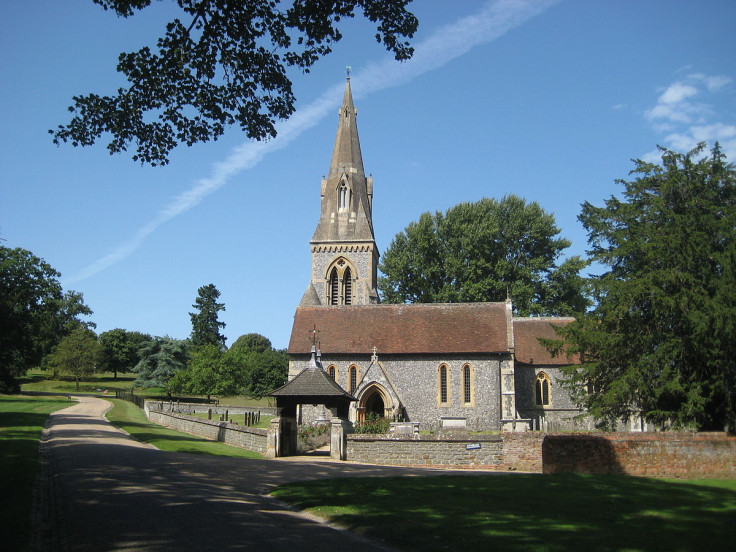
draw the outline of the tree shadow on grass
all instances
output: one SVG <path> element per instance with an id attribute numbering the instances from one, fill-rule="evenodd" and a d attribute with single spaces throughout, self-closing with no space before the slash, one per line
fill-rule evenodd
<path id="1" fill-rule="evenodd" d="M 476 547 L 481 549 L 518 550 L 677 550 L 730 549 L 736 527 L 736 491 L 651 479 L 620 476 L 566 475 L 499 475 L 477 477 L 449 476 L 377 480 L 338 480 L 288 485 L 273 494 L 301 508 L 334 508 L 334 522 L 377 539 L 384 539 L 404 550 L 443 550 Z"/>

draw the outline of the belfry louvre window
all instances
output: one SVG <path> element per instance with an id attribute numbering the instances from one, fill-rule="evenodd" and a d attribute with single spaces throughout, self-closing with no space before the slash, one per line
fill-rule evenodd
<path id="1" fill-rule="evenodd" d="M 330 297 L 330 305 L 339 305 L 339 278 L 337 268 L 333 268 L 331 272 L 329 281 Z"/>
<path id="2" fill-rule="evenodd" d="M 539 406 L 550 406 L 550 377 L 545 373 L 540 371 L 537 375 L 535 386 L 535 394 L 536 404 Z"/>
<path id="3" fill-rule="evenodd" d="M 345 269 L 343 278 L 345 291 L 344 296 L 344 305 L 352 305 L 352 280 L 350 268 L 349 267 Z"/>

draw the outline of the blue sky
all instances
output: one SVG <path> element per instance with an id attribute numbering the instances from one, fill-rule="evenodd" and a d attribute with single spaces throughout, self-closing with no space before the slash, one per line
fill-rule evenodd
<path id="1" fill-rule="evenodd" d="M 729 0 L 560 0 L 416 0 L 412 7 L 420 22 L 415 60 L 398 64 L 375 42 L 369 22 L 348 21 L 343 41 L 307 75 L 293 74 L 299 110 L 275 141 L 253 145 L 235 127 L 217 142 L 177 150 L 166 168 L 137 165 L 124 155 L 110 156 L 102 143 L 89 148 L 54 147 L 46 130 L 65 122 L 73 94 L 113 92 L 123 82 L 114 69 L 118 53 L 154 43 L 176 8 L 173 2 L 161 1 L 130 19 L 121 19 L 86 0 L 31 0 L 0 3 L 0 236 L 5 246 L 27 248 L 62 273 L 63 288 L 82 292 L 100 332 L 117 327 L 185 339 L 191 331 L 189 313 L 200 286 L 215 283 L 227 308 L 221 317 L 229 343 L 246 332 L 262 333 L 277 347 L 287 346 L 293 314 L 310 277 L 309 241 L 318 220 L 320 180 L 329 167 L 346 67 L 350 64 L 365 169 L 374 176 L 374 223 L 379 250 L 383 252 L 396 234 L 426 211 L 443 211 L 460 202 L 515 193 L 553 213 L 563 236 L 573 241 L 569 255 L 585 252 L 586 234 L 577 219 L 582 201 L 598 204 L 621 189 L 614 179 L 627 178 L 634 158 L 655 159 L 657 143 L 684 152 L 698 141 L 720 141 L 731 160 L 736 160 L 736 2 Z"/>

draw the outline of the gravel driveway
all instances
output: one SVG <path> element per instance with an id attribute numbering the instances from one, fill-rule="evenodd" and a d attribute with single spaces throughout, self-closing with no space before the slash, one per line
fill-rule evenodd
<path id="1" fill-rule="evenodd" d="M 211 551 L 239 550 L 296 552 L 311 550 L 323 552 L 352 550 L 357 551 L 386 550 L 390 548 L 320 522 L 305 515 L 291 511 L 279 502 L 265 495 L 276 486 L 291 481 L 338 477 L 437 474 L 434 470 L 394 468 L 331 461 L 246 459 L 164 452 L 135 440 L 108 422 L 103 415 L 113 404 L 100 398 L 79 396 L 77 404 L 51 414 L 41 445 L 42 472 L 35 496 L 33 551 L 109 551 L 113 550 L 158 551 Z"/>

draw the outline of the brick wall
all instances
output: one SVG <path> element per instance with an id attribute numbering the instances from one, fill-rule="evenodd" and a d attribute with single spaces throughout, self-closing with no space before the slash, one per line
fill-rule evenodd
<path id="1" fill-rule="evenodd" d="M 721 433 L 665 432 L 661 433 L 596 433 L 557 435 L 547 435 L 542 446 L 544 473 L 602 473 L 685 478 L 736 478 L 736 437 Z"/>
<path id="2" fill-rule="evenodd" d="M 526 432 L 524 433 L 503 433 L 503 469 L 515 471 L 542 473 L 543 468 L 542 455 L 542 445 L 545 435 L 544 433 L 534 432 Z"/>
<path id="3" fill-rule="evenodd" d="M 149 410 L 149 417 L 150 421 L 170 428 L 179 431 L 199 436 L 205 438 L 261 453 L 266 453 L 267 435 L 267 429 L 238 426 L 227 422 L 211 421 L 178 414 L 166 413 L 155 410 Z"/>

